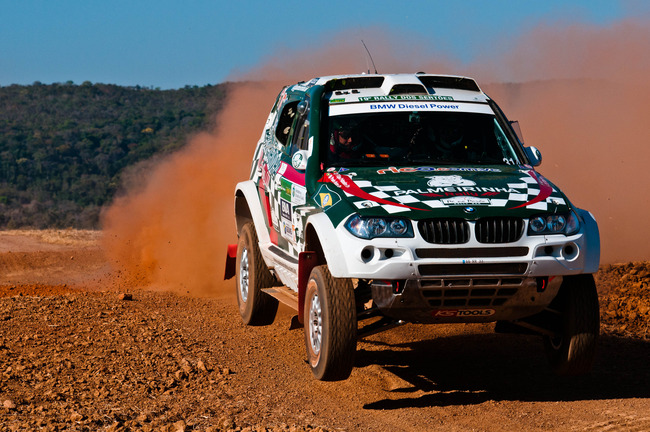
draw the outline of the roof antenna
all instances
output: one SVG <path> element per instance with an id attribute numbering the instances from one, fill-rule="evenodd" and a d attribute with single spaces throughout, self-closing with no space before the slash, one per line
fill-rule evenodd
<path id="1" fill-rule="evenodd" d="M 373 59 L 366 45 L 362 39 L 361 41 L 366 51 L 374 69 L 374 73 L 377 74 L 378 74 L 378 72 Z M 368 68 L 368 72 L 370 75 L 370 68 Z"/>

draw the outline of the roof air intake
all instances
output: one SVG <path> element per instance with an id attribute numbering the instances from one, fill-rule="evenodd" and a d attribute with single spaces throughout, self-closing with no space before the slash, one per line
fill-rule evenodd
<path id="1" fill-rule="evenodd" d="M 469 78 L 445 76 L 419 75 L 416 77 L 428 88 L 442 88 L 464 90 L 480 92 L 480 89 L 474 80 Z"/>
<path id="2" fill-rule="evenodd" d="M 424 95 L 429 94 L 424 87 L 418 84 L 395 84 L 391 89 L 389 95 L 400 95 L 405 94 L 420 95 Z"/>
<path id="3" fill-rule="evenodd" d="M 368 88 L 377 88 L 381 87 L 385 77 L 379 76 L 374 76 L 372 77 L 358 77 L 334 79 L 327 82 L 326 87 L 326 91 L 332 92 L 332 91 Z"/>

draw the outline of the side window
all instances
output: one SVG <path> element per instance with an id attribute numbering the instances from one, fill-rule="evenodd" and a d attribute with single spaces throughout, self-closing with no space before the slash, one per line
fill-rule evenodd
<path id="1" fill-rule="evenodd" d="M 309 133 L 309 107 L 307 101 L 304 101 L 297 105 L 298 116 L 292 137 L 292 142 L 290 152 L 291 156 L 298 150 L 307 150 Z"/>
<path id="2" fill-rule="evenodd" d="M 276 128 L 275 135 L 278 140 L 281 144 L 286 145 L 296 113 L 298 101 L 286 103 L 283 108 Z"/>

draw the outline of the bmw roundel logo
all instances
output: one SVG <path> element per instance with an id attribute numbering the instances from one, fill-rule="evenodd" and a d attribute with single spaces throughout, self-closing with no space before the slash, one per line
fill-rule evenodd
<path id="1" fill-rule="evenodd" d="M 467 213 L 473 213 L 477 210 L 473 207 L 465 207 L 464 210 Z"/>

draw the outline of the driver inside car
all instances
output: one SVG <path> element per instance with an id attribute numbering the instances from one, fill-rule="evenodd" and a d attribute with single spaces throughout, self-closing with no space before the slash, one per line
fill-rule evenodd
<path id="1" fill-rule="evenodd" d="M 356 135 L 352 125 L 342 125 L 335 128 L 334 129 L 331 135 L 329 148 L 331 153 L 339 160 L 344 159 L 355 159 L 361 156 L 361 142 Z"/>

